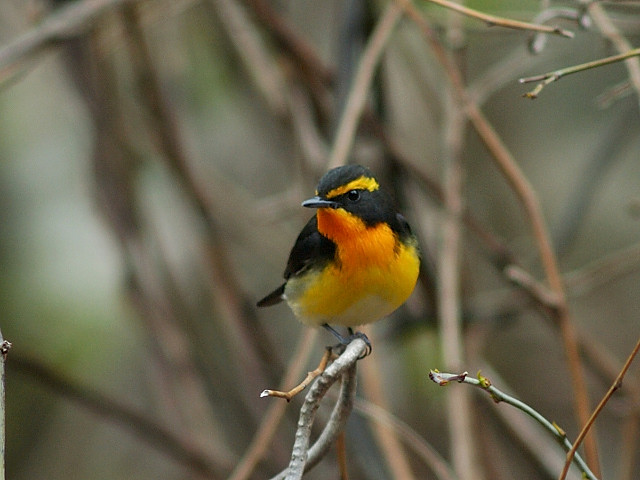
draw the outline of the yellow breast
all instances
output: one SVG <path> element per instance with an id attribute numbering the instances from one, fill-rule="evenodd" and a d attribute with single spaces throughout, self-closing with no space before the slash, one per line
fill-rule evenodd
<path id="1" fill-rule="evenodd" d="M 285 297 L 297 317 L 305 324 L 318 325 L 325 323 L 348 326 L 355 326 L 375 321 L 393 312 L 409 297 L 416 284 L 419 268 L 419 257 L 415 242 L 403 243 L 385 222 L 369 228 L 357 217 L 341 209 L 320 209 L 317 213 L 319 231 L 336 243 L 336 260 L 321 271 L 312 269 L 302 276 L 289 279 L 285 289 Z"/>

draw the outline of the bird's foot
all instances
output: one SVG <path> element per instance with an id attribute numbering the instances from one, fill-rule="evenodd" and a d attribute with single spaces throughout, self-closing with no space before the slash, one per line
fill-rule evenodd
<path id="1" fill-rule="evenodd" d="M 350 344 L 352 340 L 358 338 L 364 341 L 366 345 L 366 351 L 359 357 L 362 359 L 371 354 L 372 350 L 372 345 L 365 333 L 357 331 L 355 333 L 352 328 L 348 326 L 348 336 L 343 336 L 336 330 L 328 324 L 321 325 L 327 330 L 333 334 L 338 340 L 339 344 L 332 348 L 336 350 L 338 354 L 342 354 L 346 348 L 346 346 Z"/>

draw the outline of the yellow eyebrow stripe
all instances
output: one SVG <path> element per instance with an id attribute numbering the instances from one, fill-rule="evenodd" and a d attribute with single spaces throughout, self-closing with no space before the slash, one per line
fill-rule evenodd
<path id="1" fill-rule="evenodd" d="M 362 176 L 346 184 L 336 188 L 332 190 L 327 193 L 326 198 L 329 199 L 336 197 L 345 193 L 351 190 L 358 189 L 373 191 L 377 190 L 379 188 L 379 184 L 377 182 L 374 178 Z"/>

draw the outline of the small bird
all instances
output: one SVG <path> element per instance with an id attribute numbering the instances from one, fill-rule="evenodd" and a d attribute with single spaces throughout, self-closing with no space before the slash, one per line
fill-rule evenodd
<path id="1" fill-rule="evenodd" d="M 352 327 L 377 321 L 395 311 L 411 294 L 416 284 L 420 265 L 420 255 L 417 240 L 405 218 L 397 212 L 390 196 L 380 188 L 378 182 L 369 169 L 358 165 L 346 165 L 329 170 L 320 180 L 314 197 L 302 202 L 302 206 L 317 209 L 315 214 L 301 231 L 291 251 L 284 274 L 284 283 L 257 303 L 259 307 L 270 306 L 286 300 L 296 317 L 305 325 L 324 327 L 337 337 L 342 344 L 347 344 L 353 337 L 363 335 L 353 332 Z M 345 338 L 330 325 L 347 326 L 350 336 Z"/>

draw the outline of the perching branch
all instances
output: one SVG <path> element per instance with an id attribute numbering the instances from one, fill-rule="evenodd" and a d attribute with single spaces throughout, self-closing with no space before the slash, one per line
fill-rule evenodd
<path id="1" fill-rule="evenodd" d="M 568 452 L 572 450 L 573 446 L 566 437 L 566 433 L 555 424 L 549 421 L 532 407 L 492 386 L 489 379 L 480 375 L 476 378 L 469 377 L 467 372 L 459 374 L 443 373 L 431 370 L 429 374 L 429 378 L 440 386 L 445 386 L 452 382 L 465 383 L 478 387 L 488 392 L 495 402 L 504 402 L 517 408 L 531 417 L 543 426 L 563 447 Z M 592 480 L 597 480 L 597 478 L 577 453 L 571 460 L 580 470 L 585 478 Z"/>
<path id="2" fill-rule="evenodd" d="M 640 47 L 623 53 L 573 66 L 565 68 L 539 75 L 519 79 L 519 83 L 541 82 L 532 90 L 522 96 L 532 99 L 536 99 L 545 86 L 556 81 L 565 76 L 625 60 L 636 56 L 640 56 Z"/>
<path id="3" fill-rule="evenodd" d="M 356 383 L 356 363 L 366 352 L 368 347 L 362 339 L 356 338 L 349 343 L 344 352 L 332 363 L 325 370 L 312 385 L 301 408 L 290 462 L 287 469 L 275 476 L 272 480 L 290 480 L 302 478 L 303 473 L 317 464 L 333 444 L 337 436 L 343 429 L 347 419 L 353 407 Z M 332 385 L 340 379 L 342 380 L 340 394 L 329 419 L 321 434 L 313 446 L 309 447 L 309 441 L 314 419 L 321 400 L 326 394 Z"/>

